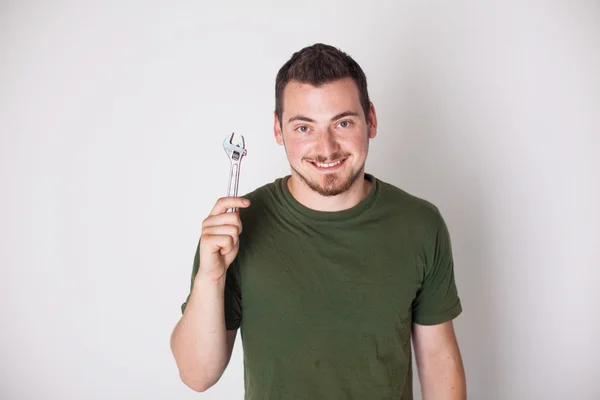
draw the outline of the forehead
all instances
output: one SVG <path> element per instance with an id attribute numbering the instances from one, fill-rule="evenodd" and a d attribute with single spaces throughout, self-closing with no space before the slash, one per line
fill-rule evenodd
<path id="1" fill-rule="evenodd" d="M 358 88 L 354 81 L 350 78 L 344 78 L 318 86 L 314 86 L 308 83 L 304 83 L 296 81 L 290 81 L 286 86 L 283 92 L 283 115 L 300 113 L 307 114 L 327 114 L 351 111 L 361 113 L 360 101 Z"/>

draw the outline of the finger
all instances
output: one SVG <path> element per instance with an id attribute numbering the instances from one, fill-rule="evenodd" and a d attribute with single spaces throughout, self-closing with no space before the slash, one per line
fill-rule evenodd
<path id="1" fill-rule="evenodd" d="M 239 239 L 239 227 L 234 225 L 214 225 L 216 226 L 211 226 L 204 228 L 202 234 L 203 236 L 207 235 L 212 236 L 220 236 L 227 235 L 231 236 L 234 241 L 234 245 Z"/>
<path id="2" fill-rule="evenodd" d="M 203 229 L 207 227 L 213 226 L 226 225 L 233 225 L 239 227 L 239 234 L 242 230 L 242 223 L 238 213 L 221 213 L 223 214 L 212 215 L 208 217 L 203 221 L 202 226 Z"/>
<path id="3" fill-rule="evenodd" d="M 250 205 L 250 201 L 242 197 L 225 197 L 218 199 L 215 205 L 211 211 L 209 215 L 217 215 L 225 212 L 230 208 L 245 208 Z"/>
<path id="4" fill-rule="evenodd" d="M 218 252 L 224 255 L 231 251 L 235 246 L 234 240 L 232 236 L 228 235 L 203 235 L 203 242 L 201 242 L 201 247 L 206 247 L 212 253 L 216 253 Z"/>

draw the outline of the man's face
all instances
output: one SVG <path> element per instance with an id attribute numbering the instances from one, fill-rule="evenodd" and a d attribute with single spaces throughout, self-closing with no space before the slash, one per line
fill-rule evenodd
<path id="1" fill-rule="evenodd" d="M 317 87 L 293 81 L 286 85 L 283 95 L 283 108 L 281 126 L 276 114 L 274 127 L 276 140 L 280 145 L 284 145 L 292 170 L 292 175 L 296 175 L 312 190 L 324 196 L 335 196 L 348 190 L 356 180 L 362 176 L 368 151 L 369 139 L 375 137 L 377 124 L 374 108 L 371 104 L 369 115 L 365 116 L 360 103 L 358 87 L 350 77 Z"/>

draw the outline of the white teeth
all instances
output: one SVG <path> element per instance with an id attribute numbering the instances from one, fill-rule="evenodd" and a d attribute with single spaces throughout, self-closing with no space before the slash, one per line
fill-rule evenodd
<path id="1" fill-rule="evenodd" d="M 315 166 L 316 165 L 321 168 L 329 168 L 339 164 L 343 161 L 341 160 L 340 160 L 333 163 L 321 163 L 315 162 Z"/>

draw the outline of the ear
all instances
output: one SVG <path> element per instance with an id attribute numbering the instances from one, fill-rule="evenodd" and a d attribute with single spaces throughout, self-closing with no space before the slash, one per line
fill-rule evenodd
<path id="1" fill-rule="evenodd" d="M 283 135 L 279 118 L 278 117 L 276 112 L 274 112 L 274 135 L 277 142 L 280 146 L 284 145 Z"/>
<path id="2" fill-rule="evenodd" d="M 377 118 L 375 108 L 372 102 L 371 101 L 368 117 L 368 135 L 370 139 L 374 138 L 376 136 L 377 132 Z"/>

